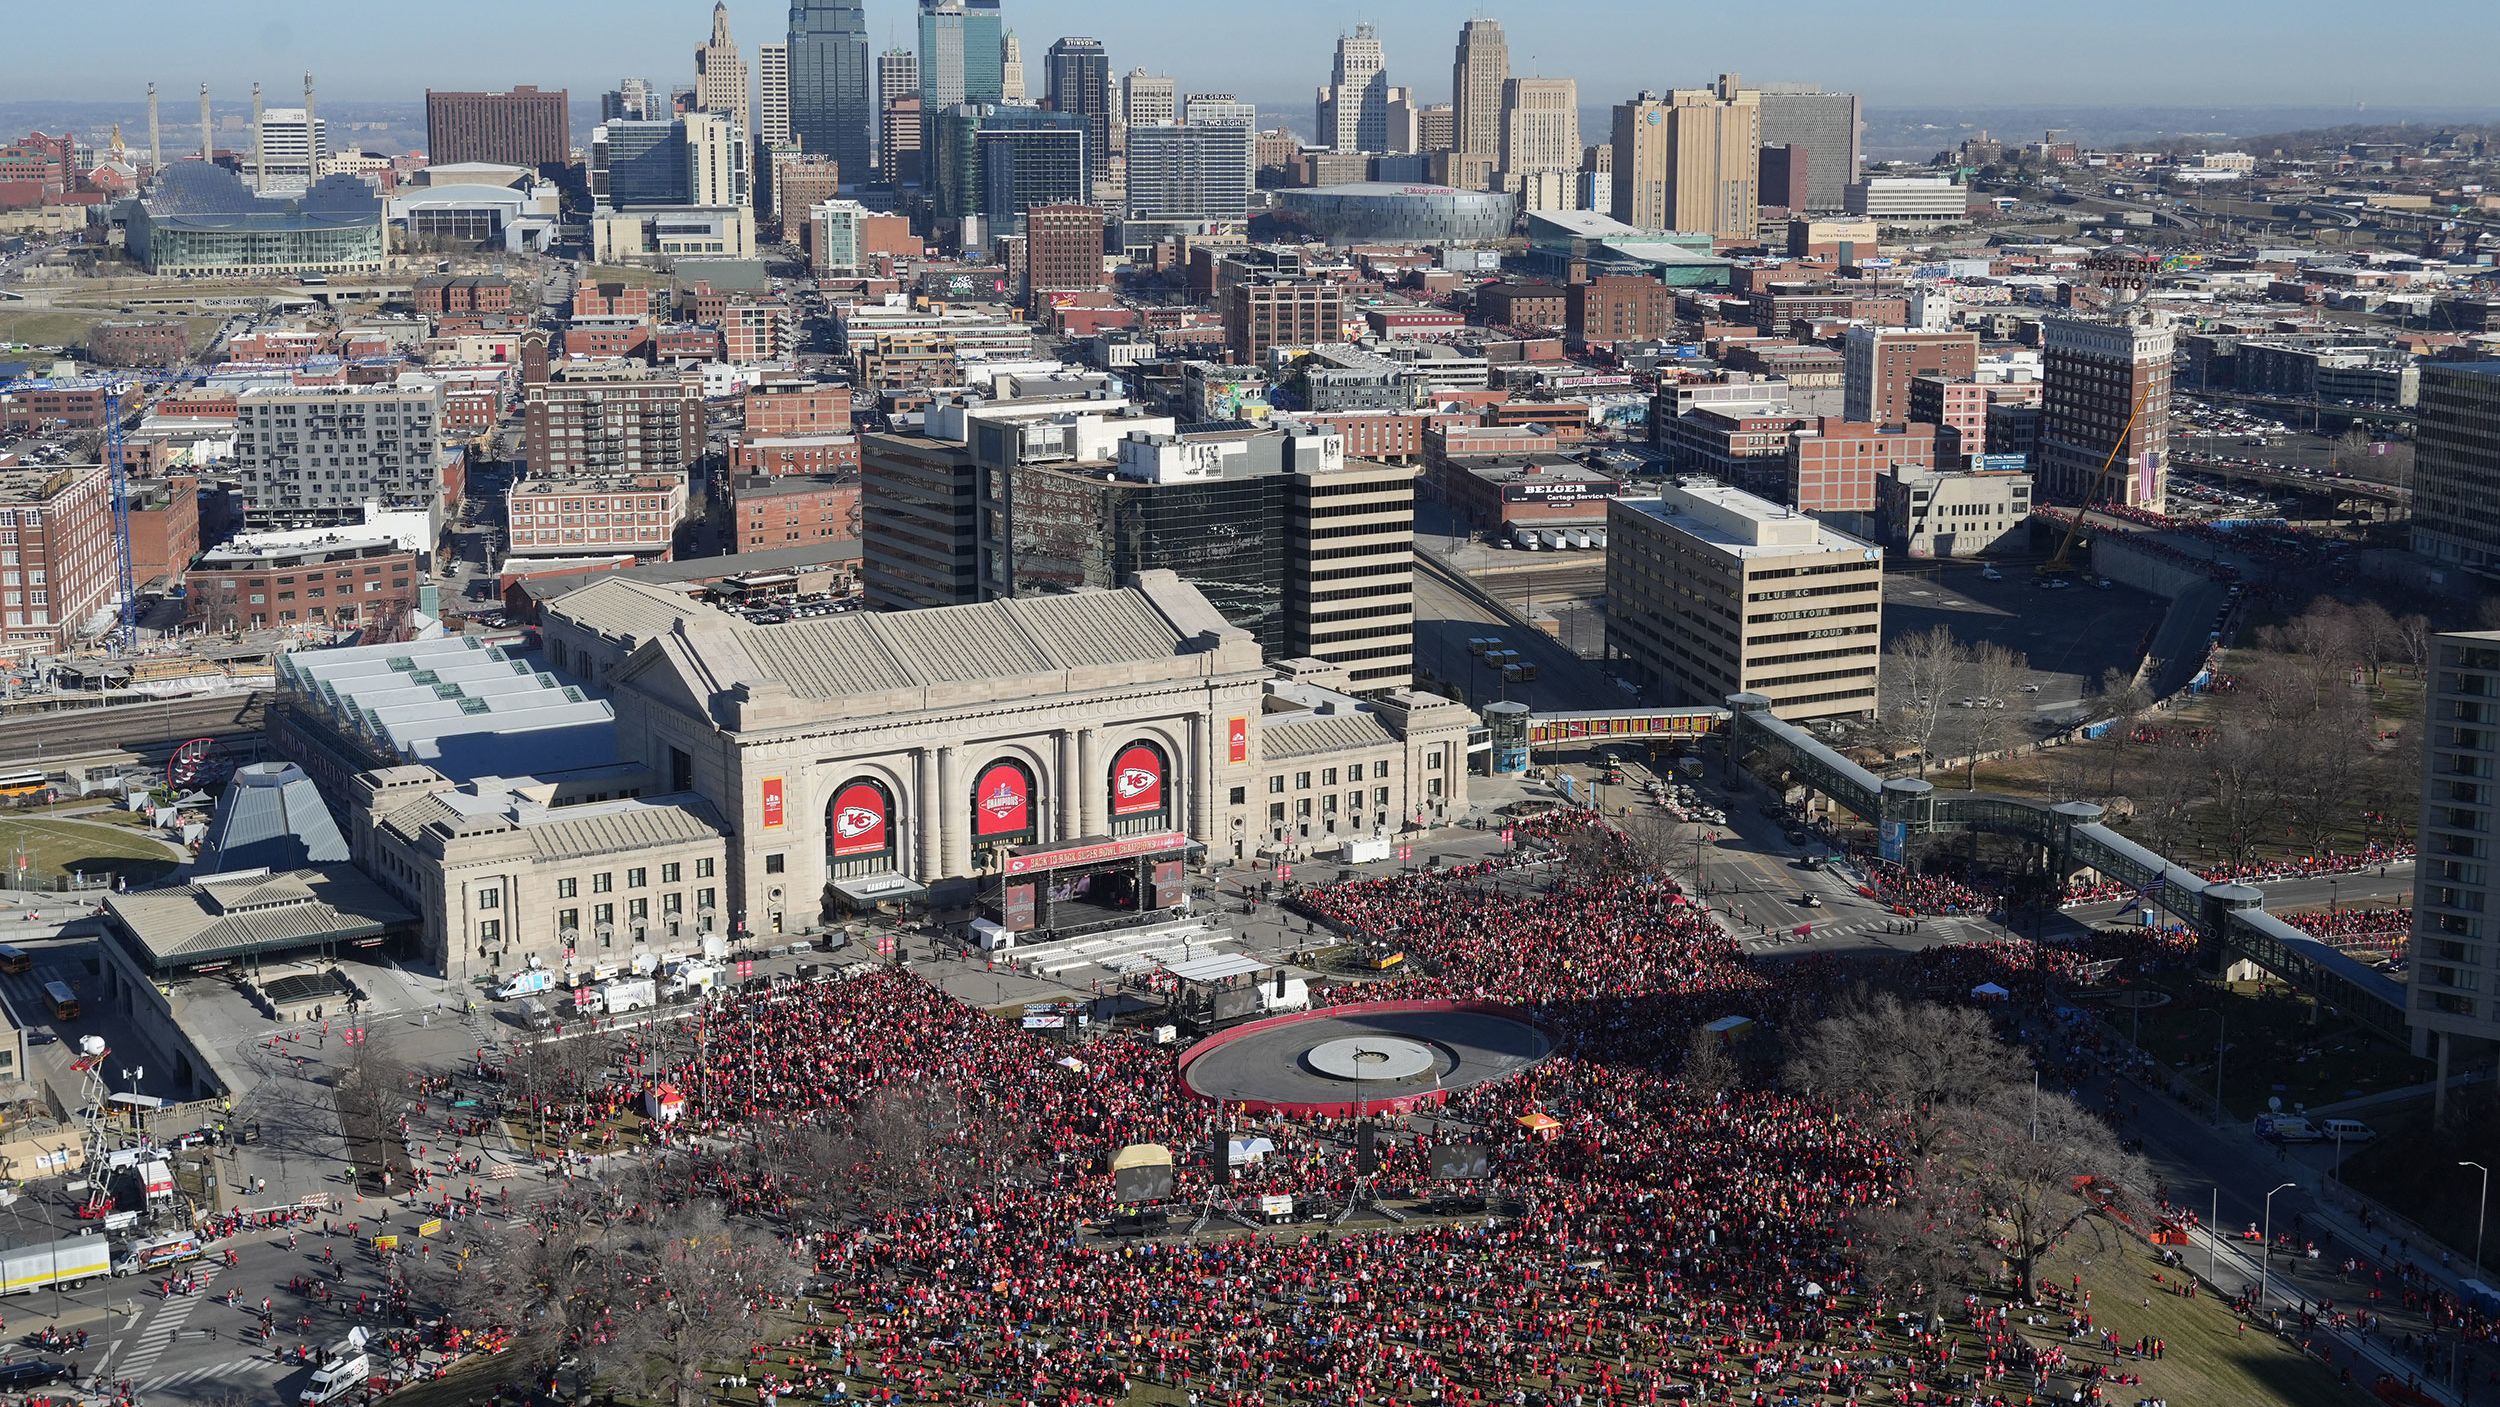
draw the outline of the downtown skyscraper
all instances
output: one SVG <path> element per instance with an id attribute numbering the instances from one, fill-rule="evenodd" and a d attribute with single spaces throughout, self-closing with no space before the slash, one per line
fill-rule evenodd
<path id="1" fill-rule="evenodd" d="M 862 179 L 871 167 L 871 131 L 874 101 L 864 0 L 792 0 L 788 29 L 790 129 L 803 151 L 835 158 L 846 181 Z"/>

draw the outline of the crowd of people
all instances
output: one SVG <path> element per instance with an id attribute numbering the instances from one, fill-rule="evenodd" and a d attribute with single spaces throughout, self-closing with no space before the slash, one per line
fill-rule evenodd
<path id="1" fill-rule="evenodd" d="M 2283 915 L 2285 921 L 2302 930 L 2340 946 L 2385 947 L 2392 943 L 2399 945 L 2411 934 L 2413 911 L 2410 906 L 2354 907 Z"/>
<path id="2" fill-rule="evenodd" d="M 1899 912 L 1927 916 L 1989 914 L 2003 907 L 2002 896 L 1982 890 L 1950 874 L 1931 870 L 1913 870 L 1900 863 L 1876 860 L 1864 863 L 1863 869 L 1867 882 L 1862 892 Z"/>
<path id="3" fill-rule="evenodd" d="M 2329 848 L 2300 857 L 2264 858 L 2237 863 L 2216 864 L 2199 871 L 2205 880 L 2246 883 L 2347 874 L 2375 869 L 2383 874 L 2388 866 L 2409 862 L 2415 858 L 2415 846 L 2401 842 L 2385 842 L 2373 839 L 2354 852 Z"/>

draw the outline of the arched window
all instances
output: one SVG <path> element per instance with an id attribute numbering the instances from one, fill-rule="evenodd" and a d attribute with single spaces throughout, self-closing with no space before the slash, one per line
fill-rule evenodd
<path id="1" fill-rule="evenodd" d="M 1029 842 L 1039 837 L 1040 800 L 1032 771 L 1018 760 L 1000 758 L 981 769 L 975 777 L 970 796 L 971 836 L 975 848 Z"/>
<path id="2" fill-rule="evenodd" d="M 825 833 L 828 869 L 836 878 L 887 872 L 895 868 L 899 828 L 895 819 L 892 794 L 882 782 L 870 777 L 857 777 L 837 788 L 827 809 Z"/>
<path id="3" fill-rule="evenodd" d="M 1115 751 L 1105 783 L 1108 795 L 1107 814 L 1113 836 L 1144 834 L 1171 828 L 1175 785 L 1165 750 L 1158 744 L 1141 738 Z"/>

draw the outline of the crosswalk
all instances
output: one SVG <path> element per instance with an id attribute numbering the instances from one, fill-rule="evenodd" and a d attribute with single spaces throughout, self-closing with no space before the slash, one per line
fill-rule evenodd
<path id="1" fill-rule="evenodd" d="M 210 1298 L 210 1287 L 225 1266 L 214 1260 L 198 1268 L 181 1272 L 199 1280 L 200 1288 L 162 1303 L 157 1313 L 145 1320 L 136 1330 L 118 1344 L 115 1352 L 97 1365 L 99 1376 L 108 1370 L 116 1377 L 134 1379 L 142 1377 L 179 1337 L 189 1318 Z"/>
<path id="2" fill-rule="evenodd" d="M 232 1359 L 219 1364 L 190 1368 L 137 1383 L 137 1392 L 143 1401 L 164 1397 L 178 1398 L 187 1395 L 185 1389 L 229 1385 L 234 1378 L 255 1367 L 266 1369 L 272 1365 L 272 1360 L 264 1356 Z"/>

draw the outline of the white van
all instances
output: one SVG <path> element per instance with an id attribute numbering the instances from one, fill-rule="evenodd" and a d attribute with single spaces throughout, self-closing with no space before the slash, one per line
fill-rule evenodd
<path id="1" fill-rule="evenodd" d="M 2317 1126 L 2323 1139 L 2350 1144 L 2370 1141 L 2377 1136 L 2375 1130 L 2362 1121 L 2340 1118 L 2329 1118 L 2318 1122 Z"/>

